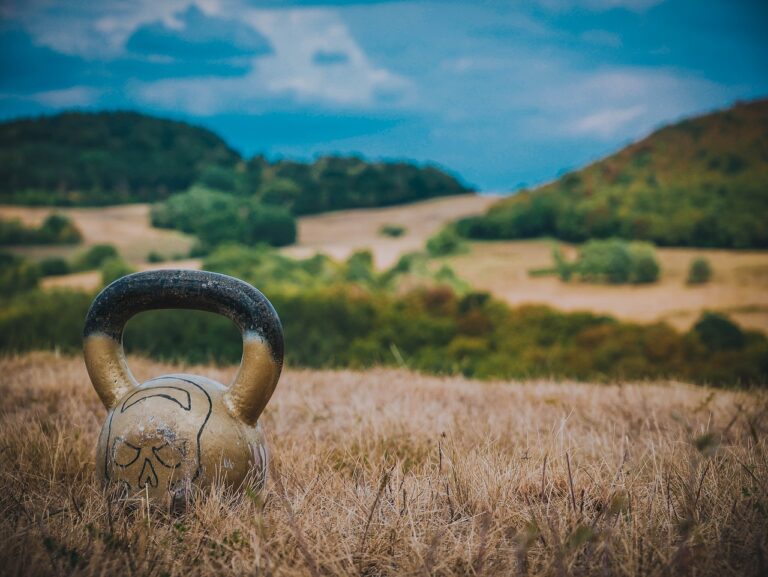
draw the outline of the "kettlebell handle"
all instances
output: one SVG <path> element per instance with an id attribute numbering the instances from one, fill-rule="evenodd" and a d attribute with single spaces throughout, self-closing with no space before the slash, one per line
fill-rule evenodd
<path id="1" fill-rule="evenodd" d="M 127 393 L 138 385 L 126 363 L 122 341 L 124 328 L 129 319 L 140 312 L 159 309 L 186 309 L 213 312 L 228 317 L 239 327 L 243 340 L 243 355 L 237 374 L 224 396 L 228 409 L 244 422 L 254 425 L 270 398 L 281 373 L 284 352 L 283 331 L 278 315 L 268 299 L 258 289 L 243 281 L 223 274 L 193 270 L 157 270 L 131 274 L 116 280 L 101 291 L 94 300 L 87 314 L 84 331 L 84 353 L 86 366 L 94 388 L 108 411 Z"/>

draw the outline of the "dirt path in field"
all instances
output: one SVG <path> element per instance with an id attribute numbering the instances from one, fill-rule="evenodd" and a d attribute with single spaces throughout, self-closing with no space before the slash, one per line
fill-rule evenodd
<path id="1" fill-rule="evenodd" d="M 362 248 L 372 249 L 377 266 L 384 268 L 392 266 L 402 254 L 423 249 L 427 239 L 441 229 L 445 224 L 462 217 L 483 213 L 499 197 L 470 194 L 443 198 L 385 208 L 349 210 L 299 218 L 299 240 L 297 245 L 284 249 L 285 253 L 291 256 L 304 258 L 320 252 L 339 259 L 345 259 L 353 252 Z M 381 235 L 380 230 L 383 225 L 397 225 L 405 228 L 405 232 L 401 237 L 391 238 Z"/>

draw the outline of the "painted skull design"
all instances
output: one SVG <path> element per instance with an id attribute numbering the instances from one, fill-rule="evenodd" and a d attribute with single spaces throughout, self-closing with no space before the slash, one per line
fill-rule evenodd
<path id="1" fill-rule="evenodd" d="M 175 492 L 186 487 L 201 474 L 200 451 L 200 438 L 211 414 L 212 404 L 210 396 L 202 387 L 192 381 L 173 377 L 164 377 L 146 383 L 122 400 L 111 414 L 106 429 L 106 447 L 104 463 L 104 472 L 106 480 L 120 483 L 128 493 L 147 492 L 155 496 Z"/>

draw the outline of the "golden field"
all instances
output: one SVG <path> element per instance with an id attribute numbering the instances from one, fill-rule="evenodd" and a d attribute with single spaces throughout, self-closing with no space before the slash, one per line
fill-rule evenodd
<path id="1" fill-rule="evenodd" d="M 587 310 L 635 322 L 663 321 L 683 330 L 690 328 L 704 310 L 724 312 L 744 327 L 768 332 L 768 251 L 744 251 L 709 249 L 658 248 L 657 253 L 662 269 L 659 283 L 641 286 L 617 286 L 562 282 L 555 277 L 530 277 L 529 270 L 551 267 L 552 242 L 547 240 L 469 243 L 468 253 L 444 259 L 459 275 L 478 290 L 486 290 L 513 305 L 533 303 L 544 304 L 563 310 Z M 319 252 L 344 260 L 355 250 L 370 249 L 379 268 L 392 266 L 402 254 L 423 249 L 427 239 L 447 224 L 461 217 L 482 212 L 497 199 L 489 196 L 462 195 L 385 208 L 347 210 L 299 218 L 297 244 L 280 250 L 292 257 L 307 257 Z M 149 223 L 149 204 L 94 208 L 60 209 L 71 217 L 84 234 L 84 246 L 111 241 L 138 270 L 154 268 L 200 268 L 200 260 L 186 259 L 150 265 L 145 262 L 148 252 L 155 250 L 170 258 L 188 253 L 193 238 L 177 232 L 152 228 Z M 44 279 L 43 287 L 98 288 L 101 279 L 99 272 L 86 272 Z M 684 283 L 691 260 L 698 256 L 706 257 L 713 267 L 713 279 L 705 286 L 689 287 Z M 51 212 L 50 208 L 0 206 L 0 218 L 17 217 L 30 224 L 38 224 Z M 82 247 L 26 247 L 13 250 L 32 257 L 74 253 Z M 407 232 L 398 239 L 380 235 L 381 227 L 387 224 L 404 226 Z"/>
<path id="2" fill-rule="evenodd" d="M 141 503 L 110 506 L 94 477 L 94 447 L 105 413 L 89 383 L 81 359 L 39 353 L 0 360 L 0 559 L 3 575 L 151 575 L 155 576 L 262 575 L 717 575 L 765 575 L 768 561 L 768 400 L 765 392 L 716 390 L 677 383 L 643 383 L 606 386 L 561 382 L 483 383 L 382 369 L 367 372 L 287 370 L 263 418 L 273 457 L 267 490 L 259 496 L 212 490 L 180 517 L 145 508 Z M 179 367 L 134 358 L 129 361 L 140 379 L 182 369 L 227 381 L 235 368 Z"/>

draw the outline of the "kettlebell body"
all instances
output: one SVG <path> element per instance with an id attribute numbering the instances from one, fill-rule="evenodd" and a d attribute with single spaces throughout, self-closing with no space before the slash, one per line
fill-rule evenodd
<path id="1" fill-rule="evenodd" d="M 200 271 L 180 271 L 162 270 L 128 275 L 107 286 L 94 300 L 86 320 L 84 343 L 86 365 L 94 387 L 108 411 L 98 442 L 96 456 L 97 474 L 105 485 L 121 489 L 117 494 L 146 496 L 155 504 L 176 507 L 187 502 L 196 489 L 205 488 L 216 479 L 235 489 L 247 483 L 257 489 L 265 483 L 268 455 L 258 418 L 273 393 L 282 368 L 283 348 L 282 329 L 277 314 L 264 295 L 247 283 L 224 275 Z M 135 381 L 125 361 L 122 342 L 124 324 L 137 312 L 160 308 L 183 308 L 217 312 L 230 318 L 240 327 L 243 337 L 243 356 L 239 370 L 231 385 L 227 386 L 201 376 L 181 374 L 159 376 L 140 384 Z"/>

